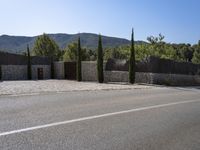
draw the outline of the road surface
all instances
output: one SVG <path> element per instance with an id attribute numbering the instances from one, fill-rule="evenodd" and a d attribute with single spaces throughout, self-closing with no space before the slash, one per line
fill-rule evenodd
<path id="1" fill-rule="evenodd" d="M 0 96 L 0 150 L 79 150 L 200 150 L 200 90 L 193 88 L 179 88 L 173 87 L 171 88 L 155 88 L 143 89 L 121 90 L 84 91 L 78 92 L 53 93 L 27 96 Z"/>

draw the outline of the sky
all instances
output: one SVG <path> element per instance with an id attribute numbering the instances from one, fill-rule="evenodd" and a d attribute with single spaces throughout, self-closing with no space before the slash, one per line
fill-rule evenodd
<path id="1" fill-rule="evenodd" d="M 7 34 L 7 35 L 28 36 L 32 36 L 39 35 L 43 33 L 63 33 L 72 34 L 85 32 L 88 33 L 95 33 L 115 37 L 130 39 L 131 31 L 133 27 L 135 31 L 135 40 L 145 40 L 149 36 L 156 36 L 160 33 L 165 36 L 165 41 L 172 43 L 185 43 L 196 44 L 200 38 L 200 0 L 0 0 L 0 35 Z"/>

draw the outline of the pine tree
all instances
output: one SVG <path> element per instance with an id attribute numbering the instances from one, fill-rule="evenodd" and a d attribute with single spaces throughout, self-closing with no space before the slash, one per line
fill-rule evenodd
<path id="1" fill-rule="evenodd" d="M 97 54 L 97 75 L 98 81 L 99 83 L 103 83 L 104 81 L 103 65 L 103 53 L 102 42 L 101 35 L 99 35 L 98 47 Z"/>
<path id="2" fill-rule="evenodd" d="M 131 43 L 130 53 L 129 68 L 129 82 L 132 84 L 136 83 L 135 82 L 135 54 L 134 39 L 134 30 L 132 30 Z"/>
<path id="3" fill-rule="evenodd" d="M 77 65 L 76 63 L 77 69 L 77 76 L 76 74 L 77 78 L 77 81 L 82 81 L 82 75 L 81 62 L 82 57 L 81 48 L 80 36 L 79 35 L 78 42 L 77 56 Z"/>
<path id="4" fill-rule="evenodd" d="M 48 36 L 50 35 L 48 35 L 44 33 L 44 34 L 38 37 L 37 38 L 35 41 L 33 49 L 33 54 L 36 56 L 46 56 L 51 58 L 52 56 L 53 58 L 53 60 L 59 60 L 59 56 L 61 52 L 60 51 L 59 47 L 55 41 Z"/>
<path id="5" fill-rule="evenodd" d="M 28 80 L 31 80 L 32 78 L 31 65 L 31 58 L 30 54 L 29 45 L 27 45 L 27 56 L 28 60 L 27 65 L 27 76 Z"/>

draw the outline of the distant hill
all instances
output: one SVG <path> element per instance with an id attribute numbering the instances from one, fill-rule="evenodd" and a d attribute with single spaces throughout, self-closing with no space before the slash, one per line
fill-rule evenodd
<path id="1" fill-rule="evenodd" d="M 31 37 L 21 36 L 15 36 L 4 35 L 0 36 L 0 51 L 10 52 L 11 53 L 21 53 L 27 50 L 26 49 L 27 44 L 29 44 L 30 48 L 32 48 L 36 39 L 38 36 Z M 51 38 L 55 40 L 61 49 L 65 48 L 67 45 L 73 42 L 76 42 L 79 35 L 80 34 L 48 34 Z M 82 46 L 85 47 L 92 49 L 95 49 L 97 46 L 98 40 L 98 36 L 97 34 L 87 33 L 80 33 L 81 41 Z M 106 36 L 102 36 L 103 47 L 113 47 L 130 44 L 130 41 L 126 39 L 111 37 Z M 136 43 L 140 44 L 141 43 L 145 43 L 142 41 L 136 41 Z"/>

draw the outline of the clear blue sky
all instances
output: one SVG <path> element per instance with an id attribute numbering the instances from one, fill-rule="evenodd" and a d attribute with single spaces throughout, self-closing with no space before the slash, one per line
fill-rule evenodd
<path id="1" fill-rule="evenodd" d="M 184 42 L 193 44 L 200 40 L 200 0 L 0 0 L 0 34 L 19 35 L 31 36 L 46 33 L 67 33 L 72 34 L 80 32 L 99 33 L 110 36 L 126 38 L 130 38 L 131 27 L 135 27 L 135 40 L 146 40 L 146 37 L 150 35 L 157 35 L 161 33 L 166 36 L 165 40 L 168 42 L 174 42 L 179 43 Z"/>

